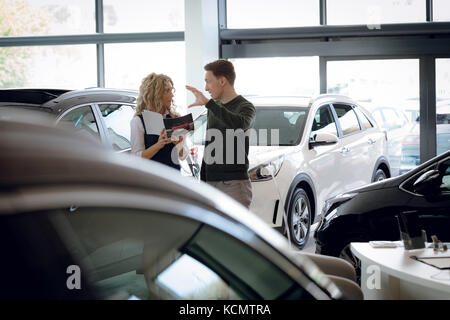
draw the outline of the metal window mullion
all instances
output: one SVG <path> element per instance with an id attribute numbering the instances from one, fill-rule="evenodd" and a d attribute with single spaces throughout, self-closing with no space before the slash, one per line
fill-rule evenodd
<path id="1" fill-rule="evenodd" d="M 327 0 L 320 0 L 320 25 L 327 25 Z"/>
<path id="2" fill-rule="evenodd" d="M 420 58 L 420 163 L 423 163 L 435 156 L 437 151 L 436 140 L 437 140 L 436 133 L 436 97 L 435 58 L 431 56 L 427 56 Z"/>
<path id="3" fill-rule="evenodd" d="M 450 55 L 450 42 L 435 38 L 423 38 L 421 39 L 371 39 L 331 41 L 287 42 L 269 42 L 234 44 L 222 44 L 222 52 L 223 58 L 243 58 L 270 57 L 307 56 L 342 57 L 346 56 L 353 57 L 359 57 L 398 56 L 415 58 L 420 56 L 429 55 L 434 55 L 445 56 Z"/>
<path id="4" fill-rule="evenodd" d="M 104 42 L 96 42 L 97 56 L 97 87 L 105 87 L 105 74 L 104 51 Z M 96 34 L 104 34 L 104 27 L 103 0 L 95 0 L 95 5 L 96 27 Z"/>
<path id="5" fill-rule="evenodd" d="M 97 86 L 102 88 L 105 87 L 105 72 L 104 51 L 104 43 L 97 43 L 96 48 L 97 46 Z"/>
<path id="6" fill-rule="evenodd" d="M 274 28 L 231 29 L 222 30 L 222 36 L 224 40 L 247 40 L 252 41 L 256 40 L 285 39 L 291 39 L 295 40 L 316 38 L 320 39 L 327 38 L 360 37 L 385 37 L 398 36 L 398 37 L 411 36 L 448 35 L 450 32 L 450 22 L 429 23 L 427 22 L 420 22 L 416 23 L 401 23 L 383 24 L 383 29 L 369 30 L 366 25 L 343 25 L 333 26 L 327 25 L 300 27 Z"/>
<path id="7" fill-rule="evenodd" d="M 319 57 L 319 72 L 320 90 L 320 94 L 326 94 L 327 92 L 327 61 L 326 57 L 321 57 L 323 56 Z"/>
<path id="8" fill-rule="evenodd" d="M 227 0 L 217 0 L 218 2 L 218 7 L 217 5 L 218 13 L 218 56 L 219 58 L 223 58 L 222 51 L 222 47 L 221 30 L 227 29 Z"/>
<path id="9" fill-rule="evenodd" d="M 217 0 L 218 2 L 218 15 L 219 29 L 226 29 L 227 27 L 227 1 L 225 0 Z"/>
<path id="10" fill-rule="evenodd" d="M 0 47 L 28 46 L 61 45 L 93 44 L 102 43 L 126 43 L 149 42 L 159 42 L 180 41 L 184 41 L 184 31 L 175 31 L 173 32 L 158 32 L 136 33 L 125 33 L 91 34 L 69 35 L 37 36 L 13 37 L 0 37 Z"/>
<path id="11" fill-rule="evenodd" d="M 428 22 L 432 22 L 433 20 L 433 0 L 426 0 L 426 21 Z"/>

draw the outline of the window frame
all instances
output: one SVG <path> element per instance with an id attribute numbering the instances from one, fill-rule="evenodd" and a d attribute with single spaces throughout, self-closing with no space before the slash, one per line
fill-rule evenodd
<path id="1" fill-rule="evenodd" d="M 353 109 L 357 117 L 361 130 L 361 131 L 365 131 L 370 130 L 374 128 L 374 125 L 369 117 L 359 105 L 355 104 L 350 105 Z M 364 116 L 371 126 L 370 128 L 366 128 L 358 113 L 359 112 Z"/>
<path id="2" fill-rule="evenodd" d="M 362 128 L 360 121 L 357 114 L 354 110 L 352 104 L 343 102 L 334 102 L 329 104 L 332 105 L 332 106 L 334 113 L 337 119 L 337 122 L 335 122 L 339 125 L 341 137 L 344 138 L 358 134 L 364 131 Z M 344 105 L 350 107 L 351 111 L 356 117 L 357 122 L 359 127 L 359 130 L 348 134 L 344 134 L 341 124 L 339 120 L 339 117 L 335 109 L 334 104 L 339 104 Z"/>

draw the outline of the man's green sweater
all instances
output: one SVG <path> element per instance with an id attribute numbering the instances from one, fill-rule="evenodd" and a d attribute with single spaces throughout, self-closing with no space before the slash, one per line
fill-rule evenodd
<path id="1" fill-rule="evenodd" d="M 207 134 L 201 172 L 201 180 L 206 181 L 212 181 L 243 180 L 249 178 L 248 173 L 249 164 L 248 160 L 249 144 L 249 137 L 245 135 L 245 139 L 240 138 L 238 133 L 235 137 L 230 135 L 230 130 L 227 135 L 227 129 L 246 131 L 252 127 L 255 118 L 256 110 L 252 103 L 239 95 L 235 98 L 224 105 L 219 101 L 210 100 L 205 106 L 208 110 L 207 119 Z M 223 139 L 218 139 L 214 136 L 220 131 Z M 213 164 L 207 157 L 210 156 L 216 160 Z M 219 157 L 222 150 L 224 157 Z M 245 155 L 241 154 L 245 149 Z M 212 131 L 209 129 L 217 129 Z M 233 146 L 233 150 L 229 149 Z M 219 150 L 216 148 L 223 148 Z"/>

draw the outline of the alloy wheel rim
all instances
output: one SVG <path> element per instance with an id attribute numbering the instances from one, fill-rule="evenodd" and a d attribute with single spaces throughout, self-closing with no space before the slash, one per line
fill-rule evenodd
<path id="1" fill-rule="evenodd" d="M 301 196 L 295 201 L 295 205 L 293 207 L 292 218 L 291 225 L 294 237 L 298 243 L 302 243 L 305 240 L 308 233 L 309 225 L 310 221 L 309 220 L 309 209 L 306 201 L 308 200 Z"/>

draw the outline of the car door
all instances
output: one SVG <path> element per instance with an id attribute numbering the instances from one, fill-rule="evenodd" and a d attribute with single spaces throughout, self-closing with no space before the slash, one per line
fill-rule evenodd
<path id="1" fill-rule="evenodd" d="M 338 161 L 339 165 L 338 169 L 341 180 L 343 192 L 366 184 L 371 181 L 367 177 L 371 176 L 374 169 L 369 167 L 370 160 L 369 157 L 367 140 L 364 135 L 355 112 L 350 104 L 340 103 L 333 103 L 333 107 L 338 120 L 337 122 L 341 137 L 340 141 Z"/>
<path id="2" fill-rule="evenodd" d="M 306 152 L 305 159 L 309 168 L 311 177 L 315 185 L 318 207 L 316 211 L 319 215 L 321 206 L 325 200 L 343 191 L 343 186 L 341 172 L 341 165 L 342 159 L 341 150 L 342 148 L 340 138 L 338 143 L 333 145 L 316 146 Z M 315 134 L 322 132 L 334 134 L 338 137 L 338 129 L 330 104 L 326 104 L 319 107 L 314 114 L 312 125 L 310 129 L 310 140 L 314 138 Z"/>
<path id="3" fill-rule="evenodd" d="M 385 149 L 386 145 L 386 136 L 384 133 L 374 126 L 372 122 L 367 115 L 366 111 L 358 105 L 353 105 L 353 108 L 357 115 L 363 132 L 362 133 L 367 144 L 361 144 L 366 147 L 364 148 L 368 153 L 368 168 L 370 169 L 366 172 L 365 180 L 366 178 L 366 183 L 372 183 L 373 171 L 378 160 L 381 156 L 389 156 L 389 163 L 391 166 L 391 175 L 393 162 L 398 168 L 400 160 L 400 154 L 401 148 L 399 144 L 396 149 L 398 151 L 392 153 L 392 158 L 387 154 Z"/>

